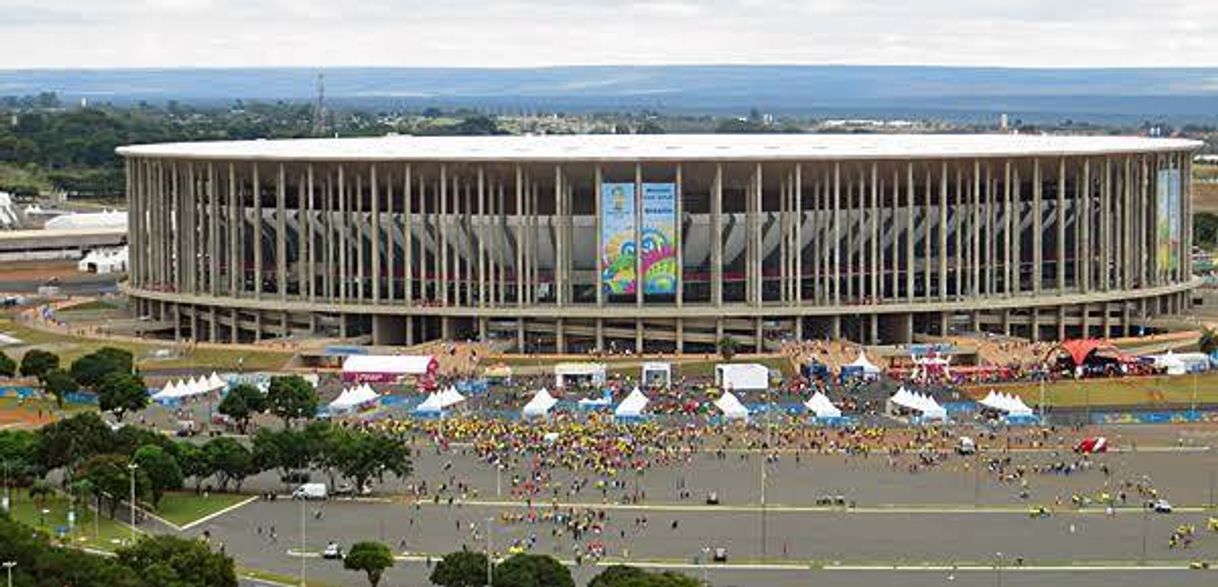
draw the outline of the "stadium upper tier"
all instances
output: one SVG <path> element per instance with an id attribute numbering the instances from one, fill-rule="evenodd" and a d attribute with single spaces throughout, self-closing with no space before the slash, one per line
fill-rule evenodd
<path id="1" fill-rule="evenodd" d="M 682 160 L 710 161 L 785 160 L 920 159 L 1090 155 L 1136 152 L 1168 152 L 1199 148 L 1199 141 L 1115 136 L 991 135 L 921 135 L 872 134 L 862 135 L 787 134 L 742 135 L 709 134 L 701 135 L 586 135 L 425 137 L 401 136 L 331 139 L 294 139 L 173 143 L 122 147 L 117 151 L 123 156 L 177 158 L 303 161 L 383 161 L 400 160 L 433 161 L 657 161 Z"/>
<path id="2" fill-rule="evenodd" d="M 390 345 L 473 337 L 509 339 L 518 349 L 571 351 L 625 347 L 640 351 L 710 351 L 724 335 L 761 350 L 788 338 L 843 337 L 867 343 L 908 343 L 921 337 L 983 331 L 1040 339 L 1124 334 L 1191 304 L 1191 165 L 1200 142 L 1173 139 L 1008 135 L 665 135 L 405 137 L 185 143 L 124 147 L 130 208 L 131 278 L 125 286 L 141 314 L 173 326 L 175 337 L 239 341 L 310 335 Z"/>

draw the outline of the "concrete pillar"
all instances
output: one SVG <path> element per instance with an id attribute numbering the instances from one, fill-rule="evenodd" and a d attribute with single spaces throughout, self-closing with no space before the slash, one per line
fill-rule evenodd
<path id="1" fill-rule="evenodd" d="M 523 318 L 517 318 L 517 344 L 518 352 L 524 353 L 526 348 L 526 341 L 525 322 Z"/>
<path id="2" fill-rule="evenodd" d="M 1005 336 L 1011 336 L 1011 330 L 1010 309 L 1003 309 L 1001 314 L 1002 326 L 1002 331 Z"/>
<path id="3" fill-rule="evenodd" d="M 755 326 L 754 330 L 755 352 L 760 353 L 764 352 L 763 317 L 756 317 L 754 320 Z"/>
<path id="4" fill-rule="evenodd" d="M 675 352 L 679 354 L 684 352 L 684 320 L 679 317 L 675 319 Z"/>
<path id="5" fill-rule="evenodd" d="M 517 307 L 523 307 L 525 294 L 523 280 L 524 248 L 523 244 L 524 238 L 523 224 L 525 216 L 523 212 L 524 201 L 523 194 L 523 172 L 520 164 L 515 165 L 515 195 L 516 199 L 514 231 L 516 250 L 516 255 L 514 269 Z M 523 324 L 521 328 L 523 333 Z"/>
<path id="6" fill-rule="evenodd" d="M 402 212 L 404 217 L 403 222 L 403 250 L 402 268 L 404 280 L 403 291 L 403 304 L 407 307 L 411 307 L 415 296 L 414 289 L 414 277 L 416 264 L 413 247 L 414 219 L 413 208 L 414 196 L 412 192 L 412 167 L 408 162 L 405 166 L 403 173 L 403 199 Z M 408 333 L 410 328 L 410 323 L 408 317 Z"/>
<path id="7" fill-rule="evenodd" d="M 211 306 L 209 310 L 209 330 L 208 341 L 212 343 L 218 343 L 218 318 L 216 306 Z"/>
<path id="8" fill-rule="evenodd" d="M 595 321 L 595 347 L 597 351 L 603 351 L 605 347 L 604 342 L 604 320 L 598 317 Z M 598 283 L 598 290 L 600 289 L 600 285 Z M 598 271 L 598 276 L 601 274 Z"/>
<path id="9" fill-rule="evenodd" d="M 840 163 L 835 162 L 833 168 L 832 209 L 832 280 L 831 284 L 833 304 L 841 305 L 840 277 L 841 273 L 841 218 L 840 209 L 841 187 L 841 174 Z M 835 338 L 840 338 L 840 318 L 835 317 Z"/>
<path id="10" fill-rule="evenodd" d="M 1042 226 L 1043 213 L 1042 204 L 1042 179 L 1039 159 L 1034 159 L 1033 166 L 1033 203 L 1032 207 L 1033 221 L 1033 245 L 1032 290 L 1033 294 L 1039 294 L 1041 289 L 1043 265 Z"/>
<path id="11" fill-rule="evenodd" d="M 1056 203 L 1056 260 L 1055 264 L 1056 274 L 1056 289 L 1060 294 L 1066 291 L 1066 248 L 1065 244 L 1066 238 L 1066 217 L 1065 206 L 1066 174 L 1065 157 L 1059 159 L 1057 184 Z"/>
<path id="12" fill-rule="evenodd" d="M 263 334 L 263 312 L 260 310 L 254 312 L 255 329 L 254 334 L 254 342 L 256 343 L 261 342 Z"/>
<path id="13" fill-rule="evenodd" d="M 803 302 L 803 281 L 804 277 L 803 262 L 803 232 L 804 216 L 803 203 L 802 164 L 796 162 L 794 175 L 793 198 L 795 207 L 794 240 L 794 289 L 795 303 L 800 306 Z M 802 341 L 802 319 L 797 319 L 797 338 Z"/>
<path id="14" fill-rule="evenodd" d="M 371 286 L 372 303 L 378 305 L 381 301 L 382 255 L 383 243 L 381 237 L 381 210 L 379 184 L 376 165 L 371 163 L 369 184 L 370 196 L 370 245 L 372 281 Z"/>
<path id="15" fill-rule="evenodd" d="M 711 292 L 712 302 L 715 307 L 722 307 L 723 303 L 723 230 L 722 207 L 723 168 L 721 163 L 716 163 L 714 179 L 711 192 L 711 258 Z M 722 336 L 720 322 L 720 329 L 716 341 Z"/>
<path id="16" fill-rule="evenodd" d="M 1039 323 L 1039 316 L 1040 312 L 1038 308 L 1032 308 L 1030 315 L 1030 335 L 1029 339 L 1033 342 L 1039 342 L 1040 338 Z"/>
<path id="17" fill-rule="evenodd" d="M 635 319 L 635 350 L 636 354 L 641 354 L 644 350 L 644 338 L 643 333 L 644 331 L 642 319 Z"/>
<path id="18" fill-rule="evenodd" d="M 905 258 L 906 264 L 904 273 L 905 278 L 906 300 L 912 303 L 915 299 L 915 281 L 916 267 L 915 252 L 916 248 L 915 241 L 915 213 L 916 203 L 913 165 L 912 162 L 906 164 L 906 205 Z"/>
<path id="19" fill-rule="evenodd" d="M 239 314 L 238 310 L 233 308 L 230 315 L 231 323 L 230 333 L 231 343 L 235 344 L 239 342 Z"/>
<path id="20" fill-rule="evenodd" d="M 287 257 L 286 236 L 286 197 L 285 174 L 284 165 L 280 163 L 277 170 L 276 187 L 276 274 L 277 296 L 281 301 L 286 300 L 286 291 L 287 287 L 286 276 L 286 261 Z"/>
<path id="21" fill-rule="evenodd" d="M 834 315 L 831 319 L 831 339 L 836 340 L 840 340 L 842 335 L 841 322 L 841 315 Z"/>
<path id="22" fill-rule="evenodd" d="M 554 202 L 553 229 L 556 253 L 554 273 L 555 295 L 556 305 L 560 307 L 565 306 L 568 264 L 566 260 L 567 249 L 565 223 L 566 213 L 563 183 L 563 176 L 561 164 L 554 164 Z M 642 277 L 641 269 L 636 271 L 636 275 L 639 282 L 638 291 L 642 296 Z M 636 190 L 636 200 L 641 211 L 641 190 Z M 641 241 L 639 234 L 639 223 L 636 222 L 636 247 Z M 641 255 L 636 255 L 636 267 L 641 267 Z"/>
<path id="23" fill-rule="evenodd" d="M 449 282 L 451 277 L 449 261 L 448 232 L 449 209 L 448 202 L 448 179 L 447 166 L 442 164 L 440 168 L 438 211 L 439 210 L 438 222 L 439 284 L 440 297 L 442 306 L 449 306 Z M 443 337 L 447 340 L 448 321 L 446 317 L 442 322 Z"/>
<path id="24" fill-rule="evenodd" d="M 635 187 L 634 210 L 635 217 L 633 241 L 637 250 L 641 251 L 642 235 L 641 231 L 642 207 L 642 165 L 637 162 L 634 166 L 634 183 Z M 636 306 L 641 308 L 644 301 L 642 259 L 642 254 L 635 254 L 635 268 L 636 290 L 635 294 Z M 641 353 L 642 342 L 640 334 L 636 343 L 637 351 Z"/>
<path id="25" fill-rule="evenodd" d="M 879 335 L 879 315 L 874 313 L 869 315 L 868 319 L 869 325 L 869 332 L 868 343 L 875 345 L 880 344 Z"/>
<path id="26" fill-rule="evenodd" d="M 562 354 L 566 352 L 566 341 L 564 320 L 561 318 L 557 318 L 555 323 L 556 327 L 556 352 Z"/>

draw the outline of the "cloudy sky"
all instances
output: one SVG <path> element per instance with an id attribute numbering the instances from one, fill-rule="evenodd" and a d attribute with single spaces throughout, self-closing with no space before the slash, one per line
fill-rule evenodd
<path id="1" fill-rule="evenodd" d="M 1038 66 L 1161 66 L 1218 65 L 1218 2 L 1207 0 L 343 0 L 0 0 L 0 68 L 278 66 L 480 66 L 501 67 L 585 64 L 762 63 L 924 64 Z"/>

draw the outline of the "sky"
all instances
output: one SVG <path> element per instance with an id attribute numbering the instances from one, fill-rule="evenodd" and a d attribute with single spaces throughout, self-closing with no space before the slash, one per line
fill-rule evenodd
<path id="1" fill-rule="evenodd" d="M 864 64 L 1047 67 L 1218 66 L 1218 2 L 1203 0 L 61 0 L 0 0 L 0 69 L 46 68 L 340 66 L 528 67 L 561 65 L 678 64 Z"/>

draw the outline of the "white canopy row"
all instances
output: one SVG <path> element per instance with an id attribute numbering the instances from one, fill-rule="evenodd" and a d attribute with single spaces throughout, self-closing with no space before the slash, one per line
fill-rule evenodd
<path id="1" fill-rule="evenodd" d="M 201 395 L 225 388 L 227 384 L 213 371 L 210 376 L 194 378 L 183 380 L 171 381 L 152 396 L 153 400 L 177 399 Z"/>
<path id="2" fill-rule="evenodd" d="M 810 411 L 814 413 L 817 418 L 838 418 L 842 416 L 841 410 L 834 405 L 824 393 L 818 391 L 803 404 Z"/>
<path id="3" fill-rule="evenodd" d="M 452 386 L 450 386 L 439 392 L 432 392 L 414 411 L 418 413 L 440 413 L 449 408 L 465 401 L 466 398 Z"/>
<path id="4" fill-rule="evenodd" d="M 368 404 L 375 401 L 379 398 L 379 394 L 366 383 L 354 387 L 343 389 L 338 397 L 328 405 L 330 413 L 338 413 L 350 411 L 362 405 Z"/>
<path id="5" fill-rule="evenodd" d="M 926 419 L 946 420 L 946 410 L 927 394 L 909 391 L 902 386 L 888 401 L 894 405 L 920 413 Z"/>
<path id="6" fill-rule="evenodd" d="M 642 412 L 650 400 L 637 386 L 619 404 L 614 411 L 614 417 L 638 417 L 642 415 Z"/>
<path id="7" fill-rule="evenodd" d="M 1029 416 L 1033 414 L 1032 410 L 1020 397 L 991 390 L 983 399 L 978 402 L 981 405 L 1010 415 L 1019 416 Z"/>

